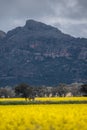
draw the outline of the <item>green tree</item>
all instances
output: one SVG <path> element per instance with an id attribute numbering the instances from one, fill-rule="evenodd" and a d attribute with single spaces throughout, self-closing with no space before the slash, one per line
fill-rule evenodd
<path id="1" fill-rule="evenodd" d="M 64 98 L 67 92 L 68 92 L 68 88 L 66 84 L 60 83 L 58 87 L 57 86 L 58 90 L 57 88 L 59 95 L 60 96 L 62 96 L 60 97 L 64 96 Z"/>
<path id="2" fill-rule="evenodd" d="M 87 96 L 87 84 L 83 84 L 82 86 L 81 84 L 81 89 L 80 90 L 82 94 L 82 96 Z"/>
<path id="3" fill-rule="evenodd" d="M 23 83 L 18 85 L 15 87 L 15 92 L 17 96 L 19 96 L 23 97 L 27 100 L 28 99 L 33 99 L 33 101 L 35 97 L 34 92 L 32 87 L 27 84 Z"/>

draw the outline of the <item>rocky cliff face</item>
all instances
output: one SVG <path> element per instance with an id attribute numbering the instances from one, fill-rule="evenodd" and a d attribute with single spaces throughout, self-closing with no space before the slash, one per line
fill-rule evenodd
<path id="1" fill-rule="evenodd" d="M 28 20 L 25 25 L 24 27 L 18 27 L 8 32 L 4 38 L 0 42 L 0 86 L 7 85 L 13 85 L 17 84 L 21 82 L 25 82 L 34 85 L 57 85 L 61 82 L 65 83 L 80 82 L 87 82 L 87 39 L 83 38 L 75 38 L 66 34 L 62 33 L 61 31 L 54 27 L 32 20 Z"/>

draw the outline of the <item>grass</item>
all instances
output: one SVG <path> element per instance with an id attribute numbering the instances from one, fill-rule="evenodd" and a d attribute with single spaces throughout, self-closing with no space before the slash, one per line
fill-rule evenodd
<path id="1" fill-rule="evenodd" d="M 82 99 L 84 100 L 78 100 L 78 97 L 77 100 L 72 99 L 74 100 L 70 100 L 68 97 L 68 100 L 65 100 L 63 97 L 63 100 L 37 100 L 31 101 L 27 101 L 23 99 L 24 100 L 2 100 L 4 99 L 0 100 L 0 105 L 27 105 L 40 104 L 87 104 L 87 100 Z"/>

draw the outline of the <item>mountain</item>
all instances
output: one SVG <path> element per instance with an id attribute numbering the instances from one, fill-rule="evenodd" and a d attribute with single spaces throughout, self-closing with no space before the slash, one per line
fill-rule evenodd
<path id="1" fill-rule="evenodd" d="M 65 34 L 58 29 L 49 25 L 47 25 L 43 23 L 32 20 L 27 20 L 25 25 L 22 27 L 18 27 L 8 32 L 7 33 L 0 42 L 0 86 L 10 85 L 14 85 L 23 82 L 28 83 L 32 85 L 50 85 L 55 86 L 59 84 L 60 83 L 65 83 L 82 82 L 86 83 L 87 81 L 87 39 L 85 38 L 75 38 L 69 35 Z"/>
<path id="2" fill-rule="evenodd" d="M 0 40 L 4 38 L 6 35 L 6 33 L 0 30 Z"/>

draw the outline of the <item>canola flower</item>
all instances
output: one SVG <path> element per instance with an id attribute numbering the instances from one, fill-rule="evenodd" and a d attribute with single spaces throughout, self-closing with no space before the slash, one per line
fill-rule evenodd
<path id="1" fill-rule="evenodd" d="M 71 104 L 67 105 L 61 104 L 63 105 L 19 105 L 15 106 L 11 105 L 5 106 L 0 106 L 0 130 L 87 130 L 87 104 Z"/>
<path id="2" fill-rule="evenodd" d="M 87 97 L 36 97 L 35 100 L 38 101 L 87 101 Z M 0 101 L 25 101 L 25 98 L 0 98 Z"/>
<path id="3" fill-rule="evenodd" d="M 40 97 L 36 98 L 36 100 L 43 101 L 87 101 L 87 97 Z"/>

